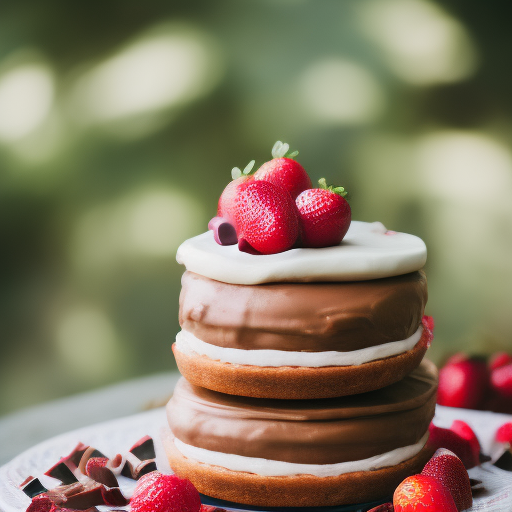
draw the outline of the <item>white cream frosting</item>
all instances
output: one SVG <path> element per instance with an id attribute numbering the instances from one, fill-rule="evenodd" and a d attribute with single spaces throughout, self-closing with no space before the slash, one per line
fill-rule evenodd
<path id="1" fill-rule="evenodd" d="M 420 339 L 424 328 L 420 325 L 417 331 L 407 339 L 351 351 L 347 352 L 328 351 L 320 352 L 304 352 L 273 350 L 249 350 L 221 347 L 207 343 L 199 339 L 190 332 L 183 330 L 176 335 L 176 348 L 181 352 L 187 354 L 195 353 L 225 363 L 248 365 L 263 367 L 278 367 L 287 366 L 310 367 L 345 366 L 357 365 L 400 354 L 412 349 Z"/>
<path id="2" fill-rule="evenodd" d="M 342 474 L 360 471 L 370 471 L 399 464 L 417 455 L 426 444 L 428 437 L 428 431 L 417 444 L 398 448 L 388 452 L 362 460 L 350 461 L 332 464 L 302 464 L 249 457 L 212 451 L 192 446 L 184 443 L 178 439 L 174 438 L 175 447 L 186 457 L 206 464 L 218 466 L 234 471 L 248 472 L 264 476 L 288 476 L 305 474 L 321 477 L 337 476 Z"/>
<path id="3" fill-rule="evenodd" d="M 185 266 L 188 270 L 209 278 L 227 283 L 250 285 L 271 282 L 293 281 L 297 282 L 326 281 L 354 281 L 374 279 L 400 275 L 421 269 L 425 265 L 427 252 L 424 242 L 418 237 L 408 234 L 389 231 L 379 222 L 371 223 L 352 221 L 347 234 L 340 245 L 326 248 L 299 248 L 272 255 L 252 255 L 238 250 L 238 245 L 222 246 L 216 243 L 211 231 L 199 235 L 184 242 L 177 251 L 177 261 Z"/>

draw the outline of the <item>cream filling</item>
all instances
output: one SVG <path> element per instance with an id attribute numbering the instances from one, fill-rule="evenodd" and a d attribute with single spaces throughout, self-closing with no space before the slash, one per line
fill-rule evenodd
<path id="1" fill-rule="evenodd" d="M 419 453 L 426 444 L 428 437 L 428 431 L 417 444 L 398 448 L 366 459 L 332 464 L 303 464 L 249 457 L 212 451 L 188 445 L 176 438 L 174 440 L 175 445 L 182 455 L 198 462 L 221 467 L 234 471 L 253 473 L 264 476 L 288 476 L 306 474 L 321 477 L 337 476 L 342 474 L 360 471 L 370 471 L 396 465 L 413 457 Z"/>
<path id="2" fill-rule="evenodd" d="M 417 331 L 407 339 L 347 352 L 328 351 L 320 352 L 303 352 L 272 350 L 248 350 L 220 347 L 202 341 L 189 332 L 184 330 L 180 331 L 176 336 L 176 349 L 185 354 L 196 354 L 203 355 L 211 359 L 226 363 L 267 367 L 295 366 L 305 367 L 349 366 L 362 364 L 372 361 L 400 354 L 412 349 L 420 339 L 423 331 L 421 324 Z"/>

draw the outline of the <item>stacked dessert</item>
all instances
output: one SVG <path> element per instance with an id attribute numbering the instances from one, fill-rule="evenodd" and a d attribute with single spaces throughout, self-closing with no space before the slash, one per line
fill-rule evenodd
<path id="1" fill-rule="evenodd" d="M 435 366 L 422 360 L 432 336 L 430 320 L 423 316 L 427 297 L 426 278 L 421 269 L 426 261 L 425 243 L 411 235 L 387 231 L 381 223 L 350 222 L 350 210 L 339 188 L 312 189 L 310 179 L 298 163 L 278 152 L 252 176 L 236 175 L 219 200 L 219 218 L 211 224 L 212 230 L 185 242 L 178 251 L 178 261 L 186 266 L 180 299 L 180 332 L 172 349 L 183 377 L 168 405 L 169 430 L 164 441 L 171 467 L 180 476 L 190 479 L 200 492 L 217 498 L 258 506 L 324 506 L 365 502 L 389 496 L 406 476 L 419 472 L 432 454 L 426 446 L 429 425 L 434 413 L 437 378 Z"/>

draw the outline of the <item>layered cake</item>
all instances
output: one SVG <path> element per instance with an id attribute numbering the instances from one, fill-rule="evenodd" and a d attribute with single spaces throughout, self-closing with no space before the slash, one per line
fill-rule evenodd
<path id="1" fill-rule="evenodd" d="M 411 235 L 389 231 L 380 223 L 352 222 L 349 231 L 340 246 L 317 249 L 299 248 L 273 255 L 253 255 L 242 252 L 235 246 L 219 246 L 210 231 L 187 241 L 179 248 L 177 258 L 188 269 L 183 276 L 180 300 L 180 323 L 182 330 L 177 336 L 173 350 L 180 372 L 193 384 L 224 393 L 254 397 L 301 399 L 335 397 L 374 390 L 398 381 L 418 366 L 424 355 L 432 333 L 422 322 L 427 296 L 427 283 L 422 268 L 426 259 L 426 248 L 421 239 Z"/>
<path id="2" fill-rule="evenodd" d="M 190 479 L 200 492 L 213 497 L 255 506 L 283 507 L 355 504 L 389 496 L 404 478 L 420 471 L 431 455 L 427 444 L 429 424 L 434 415 L 437 373 L 433 364 L 422 360 L 432 338 L 432 320 L 424 315 L 428 287 L 422 269 L 427 258 L 424 241 L 412 235 L 390 231 L 379 223 L 351 222 L 351 212 L 342 187 L 328 186 L 323 178 L 315 189 L 303 168 L 285 154 L 289 147 L 278 142 L 273 151 L 274 158 L 249 177 L 254 160 L 243 170 L 233 169 L 233 179 L 219 199 L 218 216 L 209 223 L 210 231 L 182 243 L 176 259 L 185 266 L 179 312 L 181 329 L 172 348 L 182 376 L 167 407 L 169 427 L 163 439 L 171 467 L 180 476 Z"/>
<path id="3" fill-rule="evenodd" d="M 181 378 L 167 407 L 170 429 L 163 440 L 172 469 L 179 475 L 190 479 L 200 492 L 217 498 L 258 506 L 323 506 L 366 502 L 389 496 L 405 477 L 420 472 L 432 454 L 426 445 L 429 424 L 434 415 L 437 373 L 433 363 L 424 360 L 419 367 L 401 381 L 383 389 L 359 395 L 317 400 L 278 400 L 250 398 L 223 394 L 195 386 Z"/>

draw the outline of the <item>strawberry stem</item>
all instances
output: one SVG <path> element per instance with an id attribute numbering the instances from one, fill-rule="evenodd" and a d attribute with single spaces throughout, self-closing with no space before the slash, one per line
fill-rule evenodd
<path id="1" fill-rule="evenodd" d="M 293 159 L 300 153 L 296 150 L 289 153 L 289 144 L 285 143 L 281 141 L 276 141 L 272 149 L 271 153 L 273 158 L 284 158 L 282 157 Z"/>
<path id="2" fill-rule="evenodd" d="M 325 178 L 322 178 L 318 180 L 321 189 L 328 190 L 342 197 L 346 197 L 347 193 L 344 188 L 345 187 L 335 187 L 331 185 L 328 186 Z"/>
<path id="3" fill-rule="evenodd" d="M 231 172 L 232 179 L 234 180 L 244 175 L 246 176 L 250 174 L 253 169 L 255 164 L 255 160 L 251 160 L 245 167 L 243 171 L 238 167 L 234 167 Z"/>

